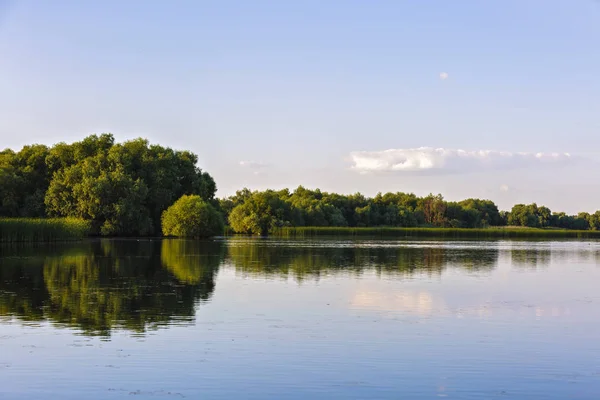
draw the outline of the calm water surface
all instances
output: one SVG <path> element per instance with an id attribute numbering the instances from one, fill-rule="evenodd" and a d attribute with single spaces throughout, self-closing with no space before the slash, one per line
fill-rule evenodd
<path id="1" fill-rule="evenodd" d="M 299 241 L 236 238 L 212 242 L 173 240 L 101 240 L 53 246 L 0 247 L 0 399 L 122 399 L 126 398 L 257 399 L 600 399 L 600 242 L 308 240 Z"/>

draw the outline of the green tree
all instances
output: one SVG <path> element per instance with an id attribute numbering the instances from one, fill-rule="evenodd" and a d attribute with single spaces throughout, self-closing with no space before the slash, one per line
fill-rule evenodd
<path id="1" fill-rule="evenodd" d="M 600 228 L 600 211 L 597 211 L 593 214 L 589 215 L 588 220 L 589 229 L 595 230 L 599 230 Z"/>
<path id="2" fill-rule="evenodd" d="M 229 223 L 234 232 L 261 235 L 266 235 L 271 232 L 276 228 L 291 225 L 292 211 L 290 204 L 280 197 L 281 193 L 270 190 L 262 192 L 255 192 L 242 203 L 234 208 L 229 216 Z"/>
<path id="3" fill-rule="evenodd" d="M 217 187 L 211 176 L 197 167 L 197 156 L 187 151 L 177 151 L 157 145 L 150 145 L 146 139 L 138 139 L 116 144 L 111 134 L 91 135 L 82 141 L 69 144 L 61 143 L 51 148 L 45 160 L 48 172 L 52 174 L 52 178 L 44 191 L 44 201 L 47 214 L 52 216 L 85 218 L 91 220 L 96 233 L 107 235 L 149 235 L 160 230 L 162 213 L 176 200 L 185 195 L 198 195 L 205 201 L 216 203 L 214 196 Z M 0 200 L 0 210 L 20 206 L 10 192 Z M 0 174 L 0 180 L 11 181 L 5 185 L 11 187 L 19 184 L 19 176 L 7 172 Z"/>
<path id="4" fill-rule="evenodd" d="M 49 184 L 50 176 L 45 161 L 48 154 L 48 148 L 43 145 L 24 146 L 17 154 L 11 150 L 0 151 L 0 215 L 14 217 L 45 217 L 44 196 Z"/>
<path id="5" fill-rule="evenodd" d="M 534 227 L 538 227 L 540 223 L 537 213 L 537 206 L 535 203 L 530 205 L 518 204 L 513 207 L 508 217 L 508 224 L 515 226 Z"/>
<path id="6" fill-rule="evenodd" d="M 198 195 L 184 195 L 163 213 L 162 218 L 162 231 L 165 236 L 192 237 L 196 237 L 203 238 L 215 236 L 223 233 L 224 226 L 221 214 L 209 203 L 205 201 Z"/>
<path id="7" fill-rule="evenodd" d="M 490 200 L 486 200 L 476 199 L 471 198 L 458 202 L 464 209 L 468 209 L 475 210 L 479 213 L 480 221 L 480 226 L 498 226 L 503 224 L 502 218 L 498 209 L 495 203 Z"/>
<path id="8" fill-rule="evenodd" d="M 103 235 L 146 235 L 153 232 L 152 222 L 144 203 L 148 193 L 148 186 L 140 179 L 135 180 L 124 172 L 122 166 L 111 166 L 104 155 L 100 155 L 93 157 L 87 158 L 81 162 L 56 173 L 47 192 L 45 201 L 49 215 L 60 217 L 77 217 L 92 221 L 92 229 L 96 232 Z"/>
<path id="9" fill-rule="evenodd" d="M 439 194 L 435 196 L 431 194 L 421 200 L 421 208 L 423 211 L 426 223 L 434 226 L 443 227 L 447 221 L 445 216 L 447 205 L 443 199 L 442 195 Z"/>

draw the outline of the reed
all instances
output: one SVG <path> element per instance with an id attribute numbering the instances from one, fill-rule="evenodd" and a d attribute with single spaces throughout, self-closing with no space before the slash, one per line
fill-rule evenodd
<path id="1" fill-rule="evenodd" d="M 489 228 L 475 229 L 453 228 L 412 228 L 390 227 L 368 228 L 328 227 L 282 227 L 273 232 L 273 236 L 292 237 L 338 236 L 348 237 L 361 236 L 384 237 L 425 237 L 448 238 L 555 238 L 577 238 L 581 239 L 600 238 L 600 231 L 586 230 L 537 229 L 529 228 Z"/>
<path id="2" fill-rule="evenodd" d="M 73 218 L 52 218 L 44 219 L 40 218 L 36 219 L 32 218 L 0 218 L 0 242 L 9 243 L 29 242 L 33 243 L 38 242 L 52 242 L 76 240 L 81 239 L 89 235 L 90 231 L 90 223 L 84 220 Z"/>

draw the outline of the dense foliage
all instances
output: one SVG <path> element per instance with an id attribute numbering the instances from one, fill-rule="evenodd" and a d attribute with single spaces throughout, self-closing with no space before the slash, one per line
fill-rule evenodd
<path id="1" fill-rule="evenodd" d="M 147 235 L 160 231 L 161 214 L 176 200 L 186 194 L 196 194 L 206 201 L 213 201 L 216 188 L 213 178 L 197 167 L 197 156 L 187 151 L 177 151 L 157 145 L 151 145 L 144 138 L 116 144 L 111 134 L 91 135 L 81 141 L 70 144 L 60 143 L 51 147 L 40 145 L 25 146 L 21 151 L 3 150 L 0 154 L 0 217 L 75 217 L 91 221 L 93 232 L 105 235 Z"/>
<path id="2" fill-rule="evenodd" d="M 205 238 L 215 236 L 223 233 L 224 226 L 221 214 L 209 203 L 205 201 L 198 195 L 184 195 L 163 213 L 162 218 L 162 231 L 165 236 L 188 237 Z"/>
<path id="3" fill-rule="evenodd" d="M 510 212 L 500 212 L 498 208 L 491 200 L 469 199 L 458 202 L 447 201 L 440 195 L 431 195 L 419 197 L 411 193 L 394 193 L 378 194 L 371 199 L 360 194 L 345 195 L 323 192 L 318 189 L 310 190 L 301 186 L 291 193 L 288 189 L 277 191 L 270 190 L 250 192 L 247 188 L 239 191 L 233 196 L 220 200 L 220 206 L 232 230 L 239 233 L 267 234 L 284 227 L 423 227 L 450 228 L 484 228 L 510 225 L 515 226 L 539 228 L 555 227 L 564 229 L 595 230 L 600 229 L 600 210 L 594 214 L 582 213 L 576 216 L 569 216 L 563 213 L 552 213 L 548 208 L 534 204 L 526 205 L 515 205 Z"/>

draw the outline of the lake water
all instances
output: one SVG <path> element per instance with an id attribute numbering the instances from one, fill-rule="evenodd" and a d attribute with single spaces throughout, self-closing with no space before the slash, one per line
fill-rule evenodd
<path id="1" fill-rule="evenodd" d="M 600 242 L 332 240 L 288 240 L 236 238 L 212 242 L 173 240 L 103 240 L 48 246 L 0 247 L 0 399 L 168 399 L 172 398 L 213 399 L 600 399 Z"/>

